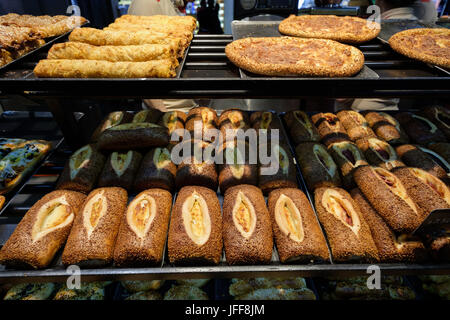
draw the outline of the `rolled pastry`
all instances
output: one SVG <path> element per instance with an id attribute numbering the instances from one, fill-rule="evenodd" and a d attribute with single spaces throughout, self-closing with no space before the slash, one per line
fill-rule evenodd
<path id="1" fill-rule="evenodd" d="M 164 113 L 159 110 L 155 109 L 151 109 L 149 110 L 144 110 L 139 112 L 135 114 L 133 118 L 132 123 L 152 123 L 157 124 Z"/>
<path id="2" fill-rule="evenodd" d="M 194 131 L 196 122 L 200 131 L 197 134 L 201 133 L 201 137 L 197 138 L 203 138 L 204 141 L 214 141 L 214 138 L 209 136 L 209 130 L 217 128 L 218 123 L 218 119 L 217 114 L 215 110 L 207 107 L 195 107 L 197 108 L 192 108 L 189 112 L 187 116 L 186 122 L 185 129 L 190 132 L 193 138 L 195 133 Z"/>
<path id="3" fill-rule="evenodd" d="M 358 147 L 364 154 L 366 158 L 370 164 L 375 166 L 379 166 L 387 170 L 390 170 L 394 168 L 405 166 L 405 164 L 401 161 L 399 159 L 396 152 L 392 146 L 388 143 L 382 140 L 375 138 L 364 139 L 366 138 L 355 141 Z"/>
<path id="4" fill-rule="evenodd" d="M 140 165 L 142 159 L 142 155 L 135 151 L 131 151 L 119 152 L 114 152 L 110 154 L 107 160 L 101 175 L 98 182 L 98 187 L 110 187 L 114 186 L 123 188 L 127 190 L 131 190 L 135 176 L 137 172 Z"/>
<path id="5" fill-rule="evenodd" d="M 186 120 L 187 118 L 187 114 L 181 111 L 171 111 L 164 113 L 160 120 L 158 124 L 168 129 L 169 134 L 171 137 L 170 144 L 177 144 L 184 136 L 184 132 L 182 131 L 185 127 Z M 178 129 L 177 133 L 178 139 L 174 136 L 172 138 L 172 134 Z"/>
<path id="6" fill-rule="evenodd" d="M 249 120 L 248 116 L 246 112 L 238 109 L 230 109 L 223 112 L 220 116 L 218 120 L 218 124 L 224 142 L 228 140 L 227 135 L 230 135 L 230 139 L 233 139 L 235 132 L 240 129 L 246 131 L 249 127 Z"/>
<path id="7" fill-rule="evenodd" d="M 346 130 L 336 115 L 332 113 L 319 113 L 312 116 L 311 119 L 314 124 L 318 130 L 322 143 L 328 146 L 332 143 L 346 141 L 350 140 Z"/>
<path id="8" fill-rule="evenodd" d="M 304 142 L 320 142 L 320 136 L 317 130 L 306 113 L 302 111 L 297 110 L 295 111 L 291 111 L 287 113 L 284 118 L 289 129 L 290 135 L 295 145 Z"/>
<path id="9" fill-rule="evenodd" d="M 355 111 L 348 110 L 344 110 L 337 113 L 337 116 L 342 123 L 352 141 L 355 141 L 362 138 L 376 138 L 375 132 L 373 132 L 364 116 L 359 113 Z"/>
<path id="10" fill-rule="evenodd" d="M 432 142 L 446 142 L 446 138 L 443 132 L 432 122 L 428 119 L 424 117 L 408 112 L 402 112 L 395 115 L 396 118 L 400 123 L 405 130 L 408 135 L 415 143 L 425 145 Z"/>
<path id="11" fill-rule="evenodd" d="M 375 111 L 365 113 L 365 117 L 371 127 L 376 134 L 379 138 L 388 142 L 394 145 L 408 143 L 409 139 L 405 132 L 403 130 L 399 122 L 395 118 L 388 114 L 384 112 L 373 112 Z"/>
<path id="12" fill-rule="evenodd" d="M 131 113 L 127 112 L 118 111 L 116 112 L 112 112 L 105 117 L 96 129 L 93 134 L 91 138 L 92 143 L 93 142 L 97 141 L 98 138 L 103 131 L 117 125 L 131 122 L 133 117 Z"/>
<path id="13" fill-rule="evenodd" d="M 262 129 L 266 130 L 275 129 L 281 129 L 281 124 L 279 120 L 275 114 L 269 111 L 263 112 L 265 111 L 258 111 L 251 114 L 250 121 L 251 126 L 256 130 Z"/>

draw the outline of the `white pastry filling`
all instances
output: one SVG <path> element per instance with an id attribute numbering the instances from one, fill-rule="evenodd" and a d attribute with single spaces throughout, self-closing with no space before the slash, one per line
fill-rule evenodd
<path id="1" fill-rule="evenodd" d="M 246 239 L 250 238 L 255 230 L 256 224 L 256 217 L 255 210 L 250 200 L 245 196 L 243 192 L 239 191 L 232 212 L 233 222 L 235 226 L 241 235 Z"/>
<path id="2" fill-rule="evenodd" d="M 298 209 L 293 202 L 292 199 L 283 194 L 278 198 L 275 207 L 275 220 L 282 233 L 289 237 L 293 241 L 300 243 L 304 240 L 304 230 L 302 222 L 302 218 Z"/>
<path id="3" fill-rule="evenodd" d="M 132 157 L 132 151 L 128 151 L 128 153 L 123 153 L 113 152 L 111 158 L 111 164 L 114 171 L 118 177 L 121 177 L 131 163 Z"/>
<path id="4" fill-rule="evenodd" d="M 81 169 L 87 167 L 89 164 L 92 154 L 92 149 L 90 145 L 86 145 L 75 152 L 71 157 L 69 161 L 70 174 L 71 180 L 73 180 Z"/>
<path id="5" fill-rule="evenodd" d="M 82 213 L 83 217 L 83 224 L 89 238 L 94 231 L 98 225 L 101 219 L 107 211 L 108 205 L 106 197 L 104 195 L 104 191 L 102 190 L 94 195 L 85 205 Z"/>
<path id="6" fill-rule="evenodd" d="M 183 223 L 187 234 L 192 241 L 199 246 L 205 244 L 208 240 L 210 236 L 211 232 L 211 221 L 207 204 L 204 198 L 197 192 L 193 192 L 184 202 L 182 208 L 182 213 Z"/>
<path id="7" fill-rule="evenodd" d="M 355 209 L 350 201 L 340 194 L 337 190 L 331 189 L 327 189 L 324 193 L 322 199 L 322 206 L 330 213 L 343 223 L 347 227 L 356 235 L 358 236 L 360 227 L 360 220 L 358 215 Z"/>
<path id="8" fill-rule="evenodd" d="M 144 193 L 133 200 L 128 207 L 126 215 L 127 223 L 131 229 L 142 242 L 144 240 L 149 230 L 156 215 L 156 202 L 154 198 L 149 195 Z"/>

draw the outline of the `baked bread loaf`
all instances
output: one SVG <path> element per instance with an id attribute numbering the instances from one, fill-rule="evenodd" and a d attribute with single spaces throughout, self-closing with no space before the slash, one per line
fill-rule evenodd
<path id="1" fill-rule="evenodd" d="M 443 158 L 447 163 L 450 163 L 450 143 L 431 143 L 426 147 L 429 149 L 433 151 Z"/>
<path id="2" fill-rule="evenodd" d="M 420 209 L 413 200 L 398 177 L 389 171 L 379 167 L 361 166 L 354 171 L 354 178 L 357 185 L 369 202 L 386 222 L 393 231 L 399 233 L 411 233 L 422 223 L 423 219 Z"/>
<path id="3" fill-rule="evenodd" d="M 427 118 L 435 124 L 445 135 L 448 141 L 449 138 L 450 140 L 450 111 L 446 108 L 438 106 L 431 106 L 433 107 L 428 107 L 422 110 L 421 114 L 425 117 Z"/>
<path id="4" fill-rule="evenodd" d="M 324 228 L 330 245 L 334 262 L 345 262 L 358 261 L 369 262 L 378 261 L 378 253 L 369 228 L 359 208 L 351 197 L 345 190 L 338 188 L 319 188 L 314 191 L 315 199 L 315 206 L 320 222 Z"/>
<path id="5" fill-rule="evenodd" d="M 286 124 L 289 129 L 290 136 L 295 145 L 304 142 L 316 142 L 320 141 L 320 136 L 316 128 L 311 121 L 308 115 L 304 112 L 299 110 L 289 111 L 284 117 Z"/>
<path id="6" fill-rule="evenodd" d="M 105 158 L 93 145 L 86 145 L 75 152 L 66 163 L 57 184 L 56 188 L 59 189 L 72 190 L 88 194 L 93 189 L 104 166 Z"/>
<path id="7" fill-rule="evenodd" d="M 367 139 L 360 139 L 356 141 L 358 147 L 364 154 L 368 162 L 372 165 L 381 167 L 387 170 L 390 170 L 394 168 L 405 166 L 405 164 L 401 161 L 399 159 L 396 152 L 392 146 L 388 143 L 382 140 L 375 138 L 371 138 Z"/>
<path id="8" fill-rule="evenodd" d="M 118 125 L 104 131 L 100 136 L 98 140 L 98 148 L 101 150 L 108 150 L 115 151 L 135 149 L 140 149 L 153 147 L 168 146 L 170 139 L 167 128 L 162 127 L 153 123 L 148 123 L 144 122 L 142 123 L 131 123 Z"/>
<path id="9" fill-rule="evenodd" d="M 219 200 L 215 192 L 205 187 L 189 186 L 181 189 L 178 194 L 172 212 L 168 240 L 168 252 L 170 262 L 178 265 L 191 264 L 195 265 L 202 264 L 213 265 L 219 263 L 222 256 L 222 250 L 223 246 L 222 237 L 222 218 Z"/>
<path id="10" fill-rule="evenodd" d="M 164 113 L 160 120 L 158 124 L 168 129 L 169 136 L 171 137 L 170 142 L 171 144 L 175 144 L 179 142 L 184 136 L 184 129 L 187 117 L 186 113 L 179 111 L 171 111 Z M 171 136 L 176 132 L 175 135 Z"/>
<path id="11" fill-rule="evenodd" d="M 45 268 L 50 264 L 58 250 L 65 244 L 75 218 L 86 197 L 85 195 L 74 191 L 59 190 L 51 192 L 43 197 L 30 208 L 0 251 L 0 264 L 17 268 Z"/>
<path id="12" fill-rule="evenodd" d="M 407 112 L 402 112 L 395 115 L 396 118 L 400 123 L 412 141 L 418 144 L 425 145 L 432 142 L 446 142 L 446 138 L 444 134 L 439 129 L 435 124 L 428 119 L 418 115 Z"/>
<path id="13" fill-rule="evenodd" d="M 261 129 L 265 130 L 276 129 L 281 130 L 281 124 L 279 120 L 274 113 L 273 113 L 269 111 L 256 111 L 251 114 L 250 121 L 251 125 L 255 130 L 259 130 Z"/>
<path id="14" fill-rule="evenodd" d="M 347 132 L 349 137 L 352 141 L 356 141 L 362 138 L 376 138 L 376 136 L 372 129 L 371 129 L 369 124 L 363 115 L 355 111 L 348 110 L 344 110 L 337 113 L 337 116 Z"/>
<path id="15" fill-rule="evenodd" d="M 337 116 L 331 113 L 319 113 L 312 116 L 311 119 L 314 124 L 318 130 L 322 142 L 327 146 L 331 144 L 336 142 L 349 141 L 349 137 L 344 127 Z"/>
<path id="16" fill-rule="evenodd" d="M 122 153 L 120 152 L 114 152 L 110 154 L 107 160 L 99 179 L 98 183 L 98 187 L 119 187 L 123 188 L 127 190 L 131 190 L 133 185 L 134 179 L 139 168 L 142 159 L 142 155 L 135 151 L 130 151 Z"/>
<path id="17" fill-rule="evenodd" d="M 258 169 L 259 177 L 259 185 L 264 195 L 268 195 L 272 190 L 280 188 L 296 188 L 298 187 L 295 164 L 294 164 L 292 155 L 287 145 L 283 143 L 276 143 L 273 141 L 265 145 L 266 150 L 270 150 L 271 157 L 270 163 L 265 164 L 261 162 Z M 258 148 L 264 148 L 261 144 Z"/>
<path id="18" fill-rule="evenodd" d="M 423 262 L 427 257 L 427 252 L 422 241 L 416 237 L 405 234 L 396 235 L 389 227 L 380 215 L 374 209 L 359 189 L 356 188 L 351 191 L 351 195 L 358 206 L 365 220 L 370 228 L 372 237 L 377 248 L 380 262 L 388 262 L 392 263 L 399 262 Z"/>
<path id="19" fill-rule="evenodd" d="M 349 189 L 355 186 L 353 178 L 353 173 L 356 168 L 362 165 L 368 165 L 368 164 L 363 155 L 356 145 L 353 142 L 345 141 L 331 144 L 328 148 L 330 154 L 340 170 L 341 175 L 343 184 L 345 188 Z"/>
<path id="20" fill-rule="evenodd" d="M 103 131 L 112 127 L 118 125 L 131 122 L 133 118 L 133 116 L 131 113 L 127 112 L 119 111 L 115 111 L 117 112 L 112 112 L 107 115 L 102 121 L 96 129 L 93 134 L 90 141 L 94 142 L 96 141 Z"/>
<path id="21" fill-rule="evenodd" d="M 254 186 L 248 185 L 240 185 L 229 188 L 225 194 L 223 204 L 223 237 L 227 263 L 231 265 L 256 264 L 266 264 L 270 262 L 272 257 L 273 245 L 272 224 L 270 214 L 266 206 L 264 198 L 260 189 Z"/>
<path id="22" fill-rule="evenodd" d="M 324 262 L 330 259 L 327 245 L 323 234 L 311 205 L 305 195 L 301 190 L 293 188 L 284 188 L 274 190 L 269 194 L 268 201 L 268 206 L 272 219 L 273 231 L 279 256 L 282 263 L 298 262 L 299 263 Z"/>
<path id="23" fill-rule="evenodd" d="M 150 109 L 148 110 L 143 110 L 135 114 L 133 118 L 132 123 L 150 123 L 157 124 L 161 118 L 163 114 L 164 113 L 157 109 Z"/>
<path id="24" fill-rule="evenodd" d="M 205 141 L 214 141 L 216 137 L 217 132 L 211 129 L 217 129 L 218 123 L 218 119 L 216 111 L 210 108 L 206 107 L 197 107 L 191 109 L 188 113 L 186 122 L 185 129 L 191 133 L 191 137 L 194 137 L 195 122 L 197 123 L 199 132 L 197 134 L 199 135 L 201 131 L 202 136 L 196 136 L 195 139 L 202 139 Z"/>
<path id="25" fill-rule="evenodd" d="M 156 266 L 160 265 L 162 261 L 163 253 L 169 222 L 172 203 L 172 196 L 168 191 L 161 189 L 151 189 L 140 193 L 131 201 L 127 208 L 125 215 L 123 215 L 114 249 L 114 262 L 116 266 L 123 267 L 139 267 Z"/>
<path id="26" fill-rule="evenodd" d="M 159 188 L 171 191 L 175 188 L 175 177 L 178 169 L 171 159 L 171 154 L 168 148 L 154 148 L 147 153 L 143 159 L 134 182 L 134 188 L 136 192 L 141 192 L 148 189 Z"/>
<path id="27" fill-rule="evenodd" d="M 109 265 L 113 260 L 114 247 L 119 229 L 120 223 L 125 212 L 128 198 L 127 192 L 123 188 L 111 187 L 96 189 L 89 194 L 75 219 L 74 223 L 62 255 L 62 263 L 65 265 L 78 265 L 81 267 L 99 267 Z"/>
<path id="28" fill-rule="evenodd" d="M 250 122 L 247 112 L 237 109 L 230 109 L 223 111 L 218 120 L 218 126 L 220 129 L 223 141 L 225 141 L 233 139 L 236 133 L 236 131 L 240 129 L 244 131 L 251 127 L 249 126 Z M 231 136 L 227 137 L 227 135 L 228 134 Z"/>
<path id="29" fill-rule="evenodd" d="M 336 187 L 341 185 L 341 179 L 338 171 L 338 167 L 327 150 L 322 144 L 311 142 L 308 142 L 297 145 L 296 150 L 297 160 L 304 178 L 309 190 L 313 191 L 315 189 L 319 187 Z"/>
<path id="30" fill-rule="evenodd" d="M 380 139 L 384 140 L 393 145 L 408 143 L 409 139 L 405 132 L 403 130 L 399 122 L 395 118 L 388 114 L 384 112 L 378 112 L 373 111 L 365 113 L 365 117 L 371 127 L 376 134 Z"/>

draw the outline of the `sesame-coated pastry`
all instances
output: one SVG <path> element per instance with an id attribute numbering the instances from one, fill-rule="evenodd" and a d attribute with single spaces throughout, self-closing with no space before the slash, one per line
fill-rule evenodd
<path id="1" fill-rule="evenodd" d="M 433 151 L 443 158 L 447 163 L 450 163 L 450 143 L 431 143 L 426 147 L 429 149 Z"/>
<path id="2" fill-rule="evenodd" d="M 423 220 L 420 208 L 415 203 L 398 177 L 389 171 L 379 167 L 361 166 L 355 170 L 354 175 L 355 182 L 366 198 L 379 214 L 386 222 L 393 231 L 399 233 L 411 233 L 421 224 Z"/>
<path id="3" fill-rule="evenodd" d="M 343 184 L 345 188 L 349 189 L 355 186 L 353 179 L 353 171 L 359 166 L 368 164 L 364 156 L 358 148 L 353 142 L 345 141 L 331 144 L 328 148 L 330 154 L 339 168 L 342 176 Z"/>
<path id="4" fill-rule="evenodd" d="M 170 111 L 165 113 L 164 113 L 160 120 L 159 120 L 158 124 L 168 129 L 169 136 L 171 137 L 170 144 L 177 144 L 184 135 L 184 130 L 187 118 L 187 114 L 181 111 Z M 174 134 L 173 138 L 172 136 L 174 133 L 179 136 L 177 140 Z"/>
<path id="5" fill-rule="evenodd" d="M 382 140 L 375 138 L 371 138 L 367 139 L 360 139 L 356 141 L 358 147 L 364 154 L 368 162 L 372 165 L 381 167 L 387 170 L 391 170 L 394 168 L 405 166 L 405 164 L 401 161 L 399 159 L 396 152 L 392 146 L 388 143 Z"/>
<path id="6" fill-rule="evenodd" d="M 89 194 L 75 219 L 74 223 L 62 255 L 62 261 L 64 265 L 70 265 L 74 264 L 86 267 L 95 267 L 104 266 L 112 262 L 114 247 L 120 224 L 122 218 L 125 213 L 128 197 L 127 193 L 124 189 L 115 187 L 95 189 Z"/>
<path id="7" fill-rule="evenodd" d="M 125 214 L 123 216 L 114 250 L 114 261 L 115 265 L 122 267 L 151 266 L 161 264 L 163 253 L 169 222 L 170 215 L 172 204 L 172 196 L 167 190 L 159 189 L 151 189 L 142 192 L 135 197 L 129 204 Z"/>
<path id="8" fill-rule="evenodd" d="M 402 112 L 395 115 L 395 117 L 400 123 L 406 132 L 413 142 L 422 145 L 426 145 L 431 142 L 447 142 L 446 138 L 443 132 L 432 122 L 428 119 L 424 117 L 408 112 Z"/>
<path id="9" fill-rule="evenodd" d="M 256 264 L 266 264 L 270 262 L 272 256 L 273 246 L 272 224 L 270 214 L 266 206 L 262 192 L 259 188 L 249 185 L 240 185 L 229 188 L 225 194 L 223 204 L 223 236 L 227 263 L 231 265 Z"/>
<path id="10" fill-rule="evenodd" d="M 222 237 L 222 218 L 219 200 L 216 193 L 208 188 L 196 186 L 188 186 L 181 189 L 178 194 L 172 212 L 168 240 L 168 250 L 170 262 L 179 265 L 211 265 L 218 264 L 222 256 L 222 250 L 223 246 Z"/>
<path id="11" fill-rule="evenodd" d="M 338 167 L 324 145 L 312 142 L 300 143 L 296 148 L 296 152 L 297 158 L 302 174 L 306 181 L 309 190 L 313 191 L 315 188 L 322 187 L 326 187 L 341 186 L 341 180 Z"/>
<path id="12" fill-rule="evenodd" d="M 364 113 L 365 117 L 369 124 L 372 129 L 380 139 L 384 140 L 391 144 L 395 145 L 407 143 L 409 142 L 409 139 L 397 120 L 389 114 L 384 112 L 379 112 L 371 111 Z"/>
<path id="13" fill-rule="evenodd" d="M 323 234 L 311 205 L 305 195 L 301 190 L 293 188 L 283 188 L 274 190 L 269 194 L 268 201 L 269 211 L 272 217 L 273 231 L 279 256 L 282 263 L 291 262 L 309 263 L 312 262 L 323 262 L 329 260 L 329 251 Z"/>
<path id="14" fill-rule="evenodd" d="M 298 110 L 290 111 L 283 117 L 288 127 L 291 138 L 295 145 L 304 142 L 320 142 L 320 136 L 316 128 L 309 117 L 305 112 Z"/>
<path id="15" fill-rule="evenodd" d="M 396 235 L 389 227 L 380 215 L 374 209 L 359 189 L 356 188 L 351 191 L 351 195 L 358 206 L 365 220 L 370 228 L 372 237 L 378 250 L 378 254 L 381 262 L 423 262 L 427 257 L 427 253 L 423 243 L 418 238 L 405 234 Z"/>
<path id="16" fill-rule="evenodd" d="M 450 110 L 446 108 L 438 106 L 431 106 L 433 107 L 428 107 L 422 110 L 421 114 L 423 115 L 434 123 L 445 135 L 447 139 L 450 139 Z"/>
<path id="17" fill-rule="evenodd" d="M 317 188 L 314 193 L 315 195 L 315 205 L 320 222 L 324 228 L 332 253 L 333 261 L 340 262 L 360 261 L 365 262 L 372 262 L 378 260 L 378 253 L 369 228 L 361 213 L 359 208 L 349 194 L 344 190 L 340 188 L 325 188 Z"/>
<path id="18" fill-rule="evenodd" d="M 250 119 L 251 126 L 256 130 L 262 129 L 264 130 L 277 129 L 281 130 L 281 124 L 278 118 L 273 112 L 269 111 L 258 111 L 253 113 L 252 112 Z"/>
<path id="19" fill-rule="evenodd" d="M 201 132 L 204 141 L 214 141 L 214 138 L 208 135 L 208 130 L 213 129 L 217 129 L 218 125 L 218 119 L 217 114 L 215 110 L 207 107 L 197 107 L 191 109 L 188 113 L 186 121 L 185 129 L 191 133 L 192 137 L 194 137 L 195 122 L 199 125 L 197 126 Z"/>
<path id="20" fill-rule="evenodd" d="M 376 136 L 372 129 L 371 129 L 369 124 L 363 115 L 355 111 L 349 110 L 344 110 L 337 113 L 337 116 L 343 125 L 352 141 L 355 141 L 362 138 L 375 138 Z"/>
<path id="21" fill-rule="evenodd" d="M 135 151 L 131 151 L 119 152 L 114 152 L 110 154 L 107 160 L 99 179 L 98 183 L 98 187 L 108 187 L 112 186 L 119 187 L 123 188 L 127 190 L 131 190 L 134 180 L 142 159 L 142 155 Z"/>
<path id="22" fill-rule="evenodd" d="M 98 138 L 103 131 L 117 125 L 131 122 L 133 118 L 133 116 L 131 113 L 127 112 L 119 111 L 115 111 L 117 112 L 112 112 L 105 117 L 96 129 L 92 135 L 91 140 L 93 142 L 97 141 Z"/>
<path id="23" fill-rule="evenodd" d="M 224 142 L 230 139 L 227 138 L 227 134 L 230 134 L 232 139 L 237 129 L 238 130 L 240 129 L 245 131 L 250 128 L 250 121 L 247 112 L 234 108 L 235 109 L 230 109 L 223 111 L 218 120 L 218 125 Z"/>
<path id="24" fill-rule="evenodd" d="M 79 211 L 86 197 L 85 195 L 74 191 L 59 190 L 51 192 L 35 203 L 25 215 L 12 234 L 0 251 L 0 264 L 14 267 L 39 268 L 45 268 L 50 264 L 56 253 L 65 243 L 72 227 L 73 222 Z"/>
<path id="25" fill-rule="evenodd" d="M 315 126 L 318 130 L 318 132 L 321 137 L 321 142 L 327 146 L 331 144 L 336 142 L 349 141 L 350 139 L 348 135 L 346 130 L 339 119 L 335 114 L 331 113 L 319 113 L 312 116 L 311 119 Z"/>

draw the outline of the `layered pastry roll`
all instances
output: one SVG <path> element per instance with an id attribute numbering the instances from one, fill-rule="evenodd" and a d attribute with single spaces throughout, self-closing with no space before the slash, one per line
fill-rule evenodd
<path id="1" fill-rule="evenodd" d="M 362 165 L 367 165 L 367 163 L 364 156 L 358 148 L 353 142 L 345 141 L 331 144 L 328 148 L 328 150 L 339 168 L 342 178 L 344 187 L 349 189 L 354 186 L 353 175 L 353 171 L 358 167 Z"/>
<path id="2" fill-rule="evenodd" d="M 62 173 L 58 181 L 56 188 L 76 191 L 88 194 L 93 188 L 96 183 L 105 163 L 105 157 L 92 145 L 86 145 L 75 152 L 66 163 Z"/>
<path id="3" fill-rule="evenodd" d="M 295 164 L 294 164 L 292 155 L 287 145 L 283 143 L 277 143 L 273 142 L 266 144 L 266 149 L 271 155 L 271 161 L 267 164 L 260 163 L 258 171 L 259 175 L 259 186 L 264 194 L 268 195 L 272 190 L 280 188 L 294 188 L 298 187 Z M 258 148 L 262 148 L 260 144 Z"/>
<path id="4" fill-rule="evenodd" d="M 372 237 L 378 250 L 378 254 L 381 262 L 421 262 L 427 259 L 427 252 L 421 240 L 408 234 L 402 234 L 396 235 L 371 205 L 359 189 L 356 188 L 351 191 L 351 195 L 358 206 L 365 220 L 370 228 Z"/>
<path id="5" fill-rule="evenodd" d="M 230 141 L 234 140 L 238 130 L 245 131 L 250 128 L 249 124 L 249 120 L 248 116 L 246 112 L 238 109 L 230 109 L 223 112 L 222 113 L 219 118 L 218 123 L 223 141 Z"/>
<path id="6" fill-rule="evenodd" d="M 369 124 L 363 115 L 355 111 L 347 110 L 337 112 L 337 116 L 346 130 L 351 140 L 355 141 L 362 138 L 376 138 L 376 136 L 372 129 L 371 129 Z"/>
<path id="7" fill-rule="evenodd" d="M 405 164 L 412 167 L 416 167 L 426 171 L 429 173 L 434 175 L 449 185 L 450 179 L 448 172 L 450 172 L 450 164 L 446 162 L 443 158 L 434 152 L 425 148 L 408 144 L 409 145 L 402 145 L 397 147 L 396 150 L 399 156 Z"/>
<path id="8" fill-rule="evenodd" d="M 168 129 L 169 135 L 171 137 L 170 142 L 171 144 L 175 144 L 179 142 L 184 136 L 184 132 L 181 131 L 184 129 L 187 117 L 186 113 L 179 111 L 171 111 L 164 113 L 160 120 L 158 124 Z M 172 136 L 176 130 L 177 132 L 177 136 Z"/>
<path id="9" fill-rule="evenodd" d="M 175 183 L 175 178 L 177 169 L 176 165 L 172 162 L 169 148 L 154 148 L 146 154 L 142 161 L 135 179 L 134 186 L 135 191 L 139 192 L 153 188 L 159 188 L 171 191 L 174 189 Z"/>
<path id="10" fill-rule="evenodd" d="M 381 167 L 387 170 L 391 170 L 394 168 L 405 166 L 405 164 L 401 161 L 399 159 L 396 152 L 392 146 L 388 143 L 382 140 L 375 138 L 371 138 L 367 139 L 360 139 L 356 141 L 358 147 L 364 154 L 368 162 L 372 165 Z"/>
<path id="11" fill-rule="evenodd" d="M 450 143 L 432 143 L 427 146 L 427 148 L 432 151 L 433 151 L 443 158 L 447 163 L 450 163 Z"/>
<path id="12" fill-rule="evenodd" d="M 320 136 L 316 128 L 313 124 L 308 116 L 305 112 L 298 110 L 290 111 L 283 117 L 289 129 L 290 136 L 293 141 L 295 145 L 299 144 L 303 142 L 320 142 Z"/>
<path id="13" fill-rule="evenodd" d="M 135 23 L 140 23 L 143 21 L 150 21 L 156 23 L 170 24 L 182 26 L 191 31 L 192 33 L 196 28 L 196 24 L 197 20 L 191 16 L 170 16 L 162 15 L 142 16 L 130 15 L 126 14 L 128 15 L 123 15 L 115 20 L 117 22 L 123 21 L 127 21 Z"/>
<path id="14" fill-rule="evenodd" d="M 139 168 L 142 159 L 142 155 L 135 151 L 131 151 L 125 152 L 114 152 L 110 154 L 107 160 L 99 179 L 98 184 L 99 187 L 108 187 L 112 186 L 119 187 L 129 190 L 132 188 L 135 176 Z"/>
<path id="15" fill-rule="evenodd" d="M 329 251 L 324 236 L 309 202 L 305 195 L 301 190 L 292 188 L 285 188 L 272 191 L 269 196 L 268 201 L 268 206 L 272 219 L 273 231 L 279 256 L 282 263 L 298 262 L 302 263 L 319 262 L 329 261 Z"/>
<path id="16" fill-rule="evenodd" d="M 423 219 L 420 209 L 408 193 L 405 187 L 399 178 L 391 172 L 379 167 L 361 166 L 355 170 L 354 175 L 355 182 L 366 198 L 379 214 L 386 222 L 393 231 L 399 233 L 411 233 L 422 223 Z"/>
<path id="17" fill-rule="evenodd" d="M 357 261 L 370 262 L 378 260 L 378 254 L 377 249 L 371 235 L 371 232 L 358 206 L 351 197 L 345 190 L 338 188 L 325 188 L 317 188 L 314 193 L 315 197 L 315 205 L 320 222 L 325 230 L 331 249 L 333 260 L 337 262 L 346 262 Z"/>
<path id="18" fill-rule="evenodd" d="M 0 264 L 18 268 L 45 268 L 50 264 L 56 253 L 65 243 L 72 227 L 73 222 L 79 211 L 86 197 L 85 195 L 77 192 L 61 190 L 52 192 L 46 195 L 33 205 L 23 218 L 16 228 L 11 236 L 0 251 Z"/>
<path id="19" fill-rule="evenodd" d="M 275 114 L 269 111 L 263 112 L 265 111 L 256 111 L 258 112 L 253 112 L 250 117 L 250 123 L 252 127 L 256 130 L 260 130 L 261 129 L 265 130 L 276 129 L 281 130 L 281 124 L 279 120 Z"/>
<path id="20" fill-rule="evenodd" d="M 172 212 L 168 240 L 168 250 L 170 262 L 178 265 L 185 264 L 218 264 L 221 258 L 223 245 L 222 238 L 222 217 L 219 201 L 215 192 L 207 188 L 195 186 L 189 186 L 181 189 L 178 194 Z"/>
<path id="21" fill-rule="evenodd" d="M 62 255 L 62 263 L 65 265 L 71 265 L 75 264 L 84 267 L 99 267 L 107 265 L 112 262 L 113 258 L 114 247 L 119 229 L 120 223 L 125 212 L 128 198 L 127 192 L 123 188 L 111 187 L 109 188 L 100 188 L 93 191 L 89 194 L 76 217 L 71 231 Z"/>
<path id="22" fill-rule="evenodd" d="M 123 267 L 151 266 L 161 264 L 163 253 L 169 222 L 172 203 L 172 196 L 168 191 L 161 189 L 151 189 L 142 192 L 135 197 L 129 204 L 125 214 L 123 216 L 114 250 L 114 262 L 116 266 Z"/>
<path id="23" fill-rule="evenodd" d="M 313 190 L 319 187 L 336 187 L 341 185 L 341 180 L 338 167 L 331 156 L 323 145 L 319 143 L 309 142 L 299 144 L 296 148 L 296 152 L 297 158 L 301 171 L 309 190 Z"/>
<path id="24" fill-rule="evenodd" d="M 272 256 L 273 246 L 272 224 L 270 214 L 266 206 L 262 192 L 259 188 L 249 185 L 239 185 L 229 188 L 225 193 L 223 205 L 223 237 L 227 263 L 231 265 L 256 264 L 266 264 L 270 262 Z"/>
<path id="25" fill-rule="evenodd" d="M 190 132 L 193 137 L 194 135 L 195 124 L 197 123 L 198 129 L 201 131 L 196 134 L 200 137 L 195 138 L 203 138 L 204 141 L 214 141 L 214 137 L 211 137 L 212 129 L 216 129 L 218 124 L 218 119 L 216 111 L 210 108 L 206 107 L 197 107 L 191 109 L 188 113 L 186 121 L 185 129 Z"/>
<path id="26" fill-rule="evenodd" d="M 390 115 L 384 112 L 377 112 L 373 111 L 365 113 L 365 117 L 367 121 L 373 130 L 380 139 L 384 140 L 393 145 L 408 143 L 409 139 L 397 120 Z"/>
<path id="27" fill-rule="evenodd" d="M 100 136 L 98 140 L 98 148 L 101 150 L 107 150 L 116 151 L 121 150 L 140 149 L 145 148 L 167 146 L 170 139 L 167 128 L 151 123 L 131 123 L 118 125 L 104 131 Z"/>
<path id="28" fill-rule="evenodd" d="M 164 113 L 156 109 L 151 109 L 149 110 L 143 110 L 135 114 L 132 121 L 134 123 L 152 123 L 157 124 L 161 118 L 163 114 Z"/>
<path id="29" fill-rule="evenodd" d="M 329 145 L 336 142 L 348 141 L 350 140 L 346 130 L 336 115 L 331 113 L 319 113 L 312 116 L 311 119 L 317 129 L 323 143 L 328 146 Z"/>
<path id="30" fill-rule="evenodd" d="M 428 107 L 424 109 L 421 113 L 427 118 L 433 122 L 445 135 L 447 139 L 450 139 L 450 111 L 446 108 L 438 106 L 431 106 L 433 107 Z"/>
<path id="31" fill-rule="evenodd" d="M 446 142 L 446 138 L 443 132 L 432 122 L 428 119 L 418 115 L 407 112 L 402 112 L 395 115 L 396 118 L 400 123 L 405 130 L 408 135 L 414 143 L 426 145 L 431 142 Z"/>
<path id="32" fill-rule="evenodd" d="M 249 153 L 249 144 L 243 141 L 228 141 L 219 147 L 219 159 L 223 159 L 223 164 L 218 166 L 219 172 L 219 181 L 220 191 L 223 195 L 228 188 L 237 185 L 243 184 L 258 185 L 258 163 L 250 164 Z"/>
<path id="33" fill-rule="evenodd" d="M 127 112 L 117 111 L 118 112 L 113 112 L 107 115 L 96 129 L 93 134 L 91 138 L 91 141 L 95 142 L 103 131 L 117 125 L 123 124 L 131 122 L 133 117 L 131 113 Z"/>

